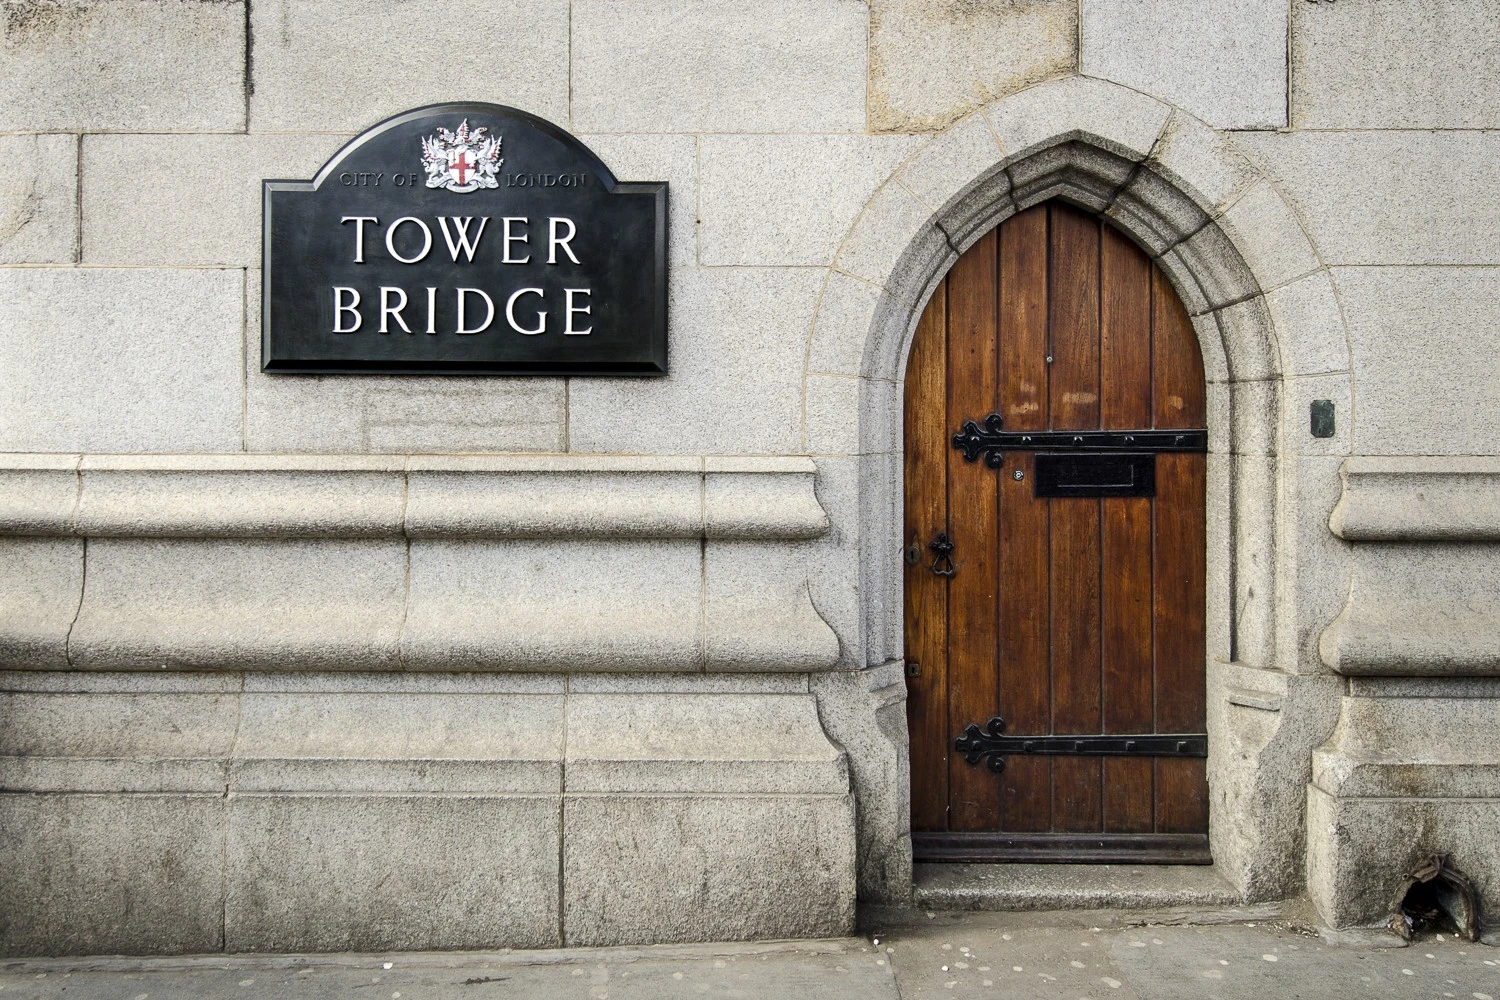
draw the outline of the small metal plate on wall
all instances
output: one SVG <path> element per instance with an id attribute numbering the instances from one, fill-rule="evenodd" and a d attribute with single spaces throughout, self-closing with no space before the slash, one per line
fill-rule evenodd
<path id="1" fill-rule="evenodd" d="M 1045 498 L 1068 497 L 1151 497 L 1155 495 L 1155 455 L 1151 453 L 1043 454 L 1035 456 L 1034 496 Z"/>

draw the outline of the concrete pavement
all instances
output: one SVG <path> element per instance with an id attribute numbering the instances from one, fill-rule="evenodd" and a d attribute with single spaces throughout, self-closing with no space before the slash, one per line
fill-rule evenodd
<path id="1" fill-rule="evenodd" d="M 891 911 L 866 913 L 867 935 L 843 940 L 520 952 L 305 956 L 216 956 L 152 959 L 13 960 L 0 962 L 0 1000 L 218 1000 L 324 1000 L 353 997 L 375 1000 L 494 1000 L 529 997 L 554 1000 L 684 1000 L 688 998 L 809 998 L 813 1000 L 889 1000 L 962 996 L 1052 1000 L 1179 1000 L 1425 998 L 1500 999 L 1500 948 L 1432 936 L 1407 948 L 1334 945 L 1308 930 L 1290 909 L 1179 909 L 1150 911 L 994 912 Z"/>

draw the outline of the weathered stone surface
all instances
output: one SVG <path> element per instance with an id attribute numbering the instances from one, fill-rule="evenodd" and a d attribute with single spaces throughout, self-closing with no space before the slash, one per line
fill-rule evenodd
<path id="1" fill-rule="evenodd" d="M 78 233 L 77 137 L 69 135 L 0 135 L 0 157 L 11 167 L 0 181 L 0 263 L 68 263 L 77 259 Z"/>
<path id="2" fill-rule="evenodd" d="M 1227 366 L 1226 378 L 1232 381 L 1273 379 L 1281 375 L 1281 353 L 1276 336 L 1277 332 L 1265 299 L 1259 295 L 1218 310 L 1211 315 L 1218 328 Z M 1209 351 L 1205 350 L 1205 368 L 1209 368 Z"/>
<path id="3" fill-rule="evenodd" d="M 8 792 L 81 793 L 140 792 L 222 794 L 228 782 L 227 761 L 235 741 L 239 701 L 234 693 L 78 692 L 31 692 L 0 695 L 0 710 L 6 723 L 0 731 L 0 783 Z"/>
<path id="4" fill-rule="evenodd" d="M 873 131 L 906 132 L 935 132 L 985 103 L 1035 83 L 1073 71 L 1077 63 L 1078 0 L 1026 0 L 1020 3 L 986 0 L 975 3 L 952 3 L 941 0 L 872 0 L 870 13 L 869 122 Z"/>
<path id="5" fill-rule="evenodd" d="M 809 372 L 848 375 L 860 375 L 864 368 L 866 343 L 881 292 L 877 285 L 830 270 L 820 299 L 812 333 L 807 366 Z"/>
<path id="6" fill-rule="evenodd" d="M 942 230 L 933 224 L 932 212 L 902 184 L 888 182 L 872 197 L 841 247 L 834 264 L 837 270 L 885 288 L 900 287 L 919 279 L 910 265 L 919 261 L 923 279 L 942 274 L 956 257 Z"/>
<path id="7" fill-rule="evenodd" d="M 854 455 L 861 452 L 860 429 L 860 404 L 863 386 L 868 380 L 850 376 L 809 375 L 806 381 L 806 402 L 807 424 L 806 449 L 809 453 L 821 456 Z"/>
<path id="8" fill-rule="evenodd" d="M 1330 264 L 1490 264 L 1500 257 L 1500 197 L 1497 193 L 1494 164 L 1500 156 L 1500 134 L 1391 131 L 1256 133 L 1237 137 L 1237 141 L 1276 180 L 1303 217 L 1324 261 Z"/>
<path id="9" fill-rule="evenodd" d="M 1220 211 L 1236 200 L 1259 179 L 1259 172 L 1225 134 L 1208 127 L 1196 118 L 1179 111 L 1173 113 L 1151 155 L 1150 162 L 1153 169 L 1196 200 L 1200 207 L 1211 212 Z"/>
<path id="10" fill-rule="evenodd" d="M 5 919 L 0 922 L 0 952 L 8 956 L 47 954 L 174 954 L 216 951 L 223 947 L 222 881 L 224 865 L 223 827 L 224 805 L 222 790 L 216 795 L 86 795 L 0 794 L 0 895 L 5 901 Z"/>
<path id="11" fill-rule="evenodd" d="M 243 695 L 231 774 L 232 788 L 238 792 L 271 792 L 361 794 L 557 794 L 562 790 L 563 700 L 559 695 L 379 692 L 299 693 L 259 693 Z"/>
<path id="12" fill-rule="evenodd" d="M 802 358 L 823 275 L 813 268 L 695 268 L 676 271 L 669 294 L 669 322 L 672 335 L 669 376 L 658 379 L 574 379 L 570 385 L 567 411 L 569 448 L 573 451 L 660 454 L 786 454 L 799 452 L 802 415 L 802 363 L 788 364 L 788 357 Z"/>
<path id="13" fill-rule="evenodd" d="M 555 796 L 235 795 L 228 802 L 224 906 L 221 913 L 226 951 L 362 951 L 549 947 L 558 945 L 558 801 Z"/>
<path id="14" fill-rule="evenodd" d="M 245 127 L 245 1 L 189 3 L 178 0 L 112 0 L 108 3 L 72 0 L 6 4 L 0 73 L 0 107 L 5 107 L 5 129 L 47 131 L 232 131 Z"/>
<path id="15" fill-rule="evenodd" d="M 1388 457 L 1352 456 L 1341 465 L 1343 491 L 1328 523 L 1334 534 L 1351 541 L 1487 541 L 1500 541 L 1500 459 L 1472 457 Z"/>
<path id="16" fill-rule="evenodd" d="M 242 322 L 243 272 L 235 271 L 53 269 L 0 269 L 0 381 L 0 394 L 9 404 L 0 408 L 0 449 L 12 451 L 152 451 L 239 450 L 241 438 L 240 327 Z"/>
<path id="17" fill-rule="evenodd" d="M 1291 37 L 1292 121 L 1298 129 L 1396 128 L 1493 128 L 1500 124 L 1500 69 L 1494 57 L 1500 38 L 1492 6 L 1468 0 L 1439 0 L 1417 5 L 1346 1 L 1337 3 L 1292 4 Z"/>
<path id="18" fill-rule="evenodd" d="M 1357 453 L 1383 455 L 1476 455 L 1500 453 L 1500 422 L 1493 420 L 1495 392 L 1492 378 L 1456 378 L 1453 373 L 1469 371 L 1477 359 L 1500 355 L 1500 326 L 1495 325 L 1490 305 L 1500 294 L 1500 268 L 1380 268 L 1335 268 L 1333 275 L 1347 321 L 1354 376 L 1361 404 L 1353 445 Z"/>
<path id="19" fill-rule="evenodd" d="M 1469 799 L 1435 798 L 1340 799 L 1313 785 L 1308 789 L 1308 893 L 1320 916 L 1332 928 L 1380 927 L 1389 920 L 1410 872 L 1428 861 L 1432 853 L 1448 854 L 1450 863 L 1474 879 L 1478 893 L 1487 901 L 1500 891 L 1500 862 L 1492 832 L 1500 821 L 1500 798 Z"/>
<path id="20" fill-rule="evenodd" d="M 402 660 L 408 669 L 453 670 L 478 669 L 527 670 L 693 670 L 701 668 L 703 600 L 700 542 L 686 539 L 678 541 L 623 541 L 604 545 L 584 541 L 426 542 L 411 545 L 409 606 L 402 632 Z"/>
<path id="21" fill-rule="evenodd" d="M 704 265 L 777 265 L 826 266 L 871 194 L 923 140 L 912 136 L 705 136 L 700 149 L 701 186 L 698 203 L 700 258 Z"/>
<path id="22" fill-rule="evenodd" d="M 706 671 L 732 670 L 804 671 L 830 668 L 839 658 L 839 640 L 810 603 L 805 554 L 800 549 L 751 543 L 714 541 L 704 547 L 704 663 Z"/>
<path id="23" fill-rule="evenodd" d="M 1268 291 L 1313 272 L 1320 266 L 1318 257 L 1302 226 L 1286 202 L 1270 183 L 1263 180 L 1257 183 L 1217 220 L 1243 258 L 1261 291 Z"/>
<path id="24" fill-rule="evenodd" d="M 708 457 L 705 461 L 703 496 L 705 536 L 711 538 L 771 538 L 804 539 L 822 536 L 829 528 L 829 516 L 820 505 L 815 489 L 817 468 L 810 459 L 799 457 L 774 459 Z"/>
<path id="25" fill-rule="evenodd" d="M 1328 737 L 1337 719 L 1341 682 L 1330 676 L 1301 676 L 1212 659 L 1208 663 L 1208 722 L 1212 816 L 1232 816 L 1234 821 L 1210 823 L 1211 848 L 1217 869 L 1250 901 L 1281 898 L 1301 887 L 1303 876 L 1304 814 L 1311 751 Z"/>
<path id="26" fill-rule="evenodd" d="M 1161 174 L 1154 163 L 1148 162 L 1135 172 L 1105 210 L 1106 215 L 1143 245 L 1149 253 L 1158 254 L 1188 238 L 1208 223 L 1208 216 L 1198 203 Z"/>
<path id="27" fill-rule="evenodd" d="M 1297 516 L 1278 542 L 1280 552 L 1278 610 L 1282 623 L 1279 639 L 1282 669 L 1301 674 L 1321 674 L 1325 671 L 1318 649 L 1321 632 L 1338 616 L 1350 587 L 1351 547 L 1328 530 L 1325 512 L 1332 512 L 1340 495 L 1339 466 L 1342 460 L 1340 453 L 1299 456 L 1283 463 L 1283 492 L 1298 499 Z M 1299 432 L 1305 437 L 1308 433 L 1305 404 L 1300 412 L 1304 423 Z M 1347 433 L 1341 445 L 1347 448 Z"/>
<path id="28" fill-rule="evenodd" d="M 403 616 L 407 547 L 398 540 L 224 541 L 96 539 L 87 547 L 88 587 L 68 644 L 73 665 L 89 669 L 160 669 L 168 665 L 193 668 L 340 669 L 396 669 L 397 639 Z"/>
<path id="29" fill-rule="evenodd" d="M 406 485 L 400 458 L 229 455 L 183 457 L 87 456 L 81 461 L 76 533 L 88 537 L 393 537 L 402 532 Z"/>
<path id="30" fill-rule="evenodd" d="M 1137 162 L 1151 152 L 1171 112 L 1166 104 L 1131 89 L 1088 77 L 1070 77 L 1032 87 L 986 107 L 1001 146 L 1011 157 L 1031 153 L 1039 147 L 1083 135 L 1100 142 L 1107 151 Z"/>
<path id="31" fill-rule="evenodd" d="M 406 531 L 413 538 L 534 538 L 538 537 L 603 538 L 685 538 L 702 536 L 704 524 L 703 477 L 699 459 L 613 459 L 541 458 L 535 459 L 456 457 L 412 460 L 406 495 Z"/>
<path id="32" fill-rule="evenodd" d="M 1267 293 L 1265 300 L 1275 327 L 1282 356 L 1282 369 L 1289 374 L 1306 375 L 1348 371 L 1350 367 L 1349 344 L 1338 302 L 1329 274 L 1322 269 L 1308 276 Z"/>
<path id="33" fill-rule="evenodd" d="M 67 641 L 73 618 L 77 614 L 83 590 L 83 542 L 70 539 L 36 538 L 7 538 L 0 541 L 0 665 L 9 668 L 65 668 L 68 664 Z"/>
<path id="34" fill-rule="evenodd" d="M 1440 676 L 1500 674 L 1500 554 L 1494 546 L 1459 543 L 1355 545 L 1352 551 L 1353 575 L 1345 608 L 1320 637 L 1320 652 L 1324 663 L 1340 673 L 1348 675 Z"/>
<path id="35" fill-rule="evenodd" d="M 324 131 L 334 128 L 362 129 L 408 108 L 458 98 L 511 105 L 568 127 L 569 8 L 544 0 L 518 0 L 503 7 L 476 8 L 451 0 L 415 5 L 375 6 L 356 0 L 330 0 L 316 6 L 251 4 L 254 83 L 250 104 L 250 127 L 257 131 Z"/>
<path id="36" fill-rule="evenodd" d="M 741 794 L 774 792 L 792 795 L 840 794 L 849 787 L 845 756 L 827 740 L 820 725 L 815 700 L 810 694 L 678 694 L 668 698 L 641 693 L 570 695 L 567 707 L 566 791 L 570 793 Z M 733 741 L 718 738 L 726 730 L 737 734 Z"/>
<path id="37" fill-rule="evenodd" d="M 861 457 L 819 457 L 817 489 L 819 502 L 828 512 L 834 529 L 805 547 L 804 566 L 813 607 L 838 637 L 839 660 L 837 670 L 859 669 L 866 666 L 866 606 L 868 597 L 863 580 L 860 541 L 867 531 L 861 523 L 869 491 L 864 485 Z"/>
<path id="38" fill-rule="evenodd" d="M 1163 98 L 1219 129 L 1265 129 L 1286 125 L 1286 85 L 1287 5 L 1279 0 L 1176 0 L 1168 4 L 1144 3 L 1134 0 L 1081 0 L 1081 72 L 1109 79 Z"/>
<path id="39" fill-rule="evenodd" d="M 1469 876 L 1484 901 L 1500 890 L 1500 848 L 1487 832 L 1500 818 L 1500 761 L 1488 736 L 1500 722 L 1500 687 L 1493 680 L 1468 682 L 1468 690 L 1401 691 L 1372 684 L 1369 697 L 1343 697 L 1338 729 L 1315 755 L 1309 795 L 1308 890 L 1322 917 L 1334 928 L 1383 924 L 1398 903 L 1408 873 L 1434 854 L 1448 854 L 1453 865 Z"/>
<path id="40" fill-rule="evenodd" d="M 545 452 L 566 450 L 565 423 L 567 392 L 565 380 L 558 378 L 503 379 L 472 377 L 274 375 L 261 372 L 261 271 L 253 269 L 246 272 L 244 349 L 244 434 L 246 450 L 267 452 L 426 453 Z"/>
<path id="41" fill-rule="evenodd" d="M 909 830 L 910 802 L 909 749 L 905 703 L 904 662 L 896 661 L 861 670 L 828 672 L 811 675 L 811 687 L 818 700 L 818 714 L 827 733 L 847 755 L 860 821 L 858 825 L 857 876 L 860 899 L 905 905 L 910 897 L 912 874 Z"/>
<path id="42" fill-rule="evenodd" d="M 78 456 L 63 454 L 14 454 L 0 455 L 0 535 L 67 535 L 72 533 L 79 495 Z"/>
<path id="43" fill-rule="evenodd" d="M 808 691 L 808 675 L 748 673 L 742 674 L 663 673 L 581 673 L 566 675 L 568 693 L 591 694 L 801 694 Z"/>
<path id="44" fill-rule="evenodd" d="M 571 7 L 571 105 L 574 127 L 581 132 L 857 132 L 865 129 L 866 12 L 862 5 L 830 0 L 767 0 L 752 7 L 697 0 L 621 4 L 606 0 L 576 0 Z"/>
<path id="45" fill-rule="evenodd" d="M 563 920 L 565 944 L 578 946 L 660 942 L 839 936 L 853 929 L 855 885 L 853 796 L 847 795 L 596 795 L 569 795 L 565 803 L 563 841 Z"/>
<path id="46" fill-rule="evenodd" d="M 350 135 L 91 135 L 82 139 L 82 261 L 90 264 L 259 266 L 261 257 L 262 179 L 310 179 Z M 334 119 L 324 128 L 335 128 L 348 123 Z"/>

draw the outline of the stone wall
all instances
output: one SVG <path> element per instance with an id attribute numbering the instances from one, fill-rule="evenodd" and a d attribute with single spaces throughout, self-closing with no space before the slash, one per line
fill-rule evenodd
<path id="1" fill-rule="evenodd" d="M 128 717 L 161 738 L 75 746 L 75 733 L 125 726 L 109 698 L 145 696 L 128 670 L 199 699 L 246 698 L 260 676 L 441 677 L 472 693 L 498 675 L 534 677 L 540 693 L 490 692 L 494 698 L 567 697 L 573 677 L 697 677 L 646 689 L 658 708 L 720 674 L 793 685 L 848 766 L 806 787 L 806 809 L 786 825 L 836 858 L 856 825 L 840 796 L 857 797 L 857 885 L 865 899 L 903 899 L 910 881 L 904 720 L 900 719 L 899 406 L 905 345 L 926 293 L 959 250 L 1015 208 L 1056 194 L 1103 211 L 1164 264 L 1200 330 L 1210 377 L 1210 757 L 1215 860 L 1248 898 L 1300 892 L 1310 855 L 1321 912 L 1334 923 L 1370 922 L 1394 874 L 1365 860 L 1397 839 L 1351 836 L 1373 796 L 1333 776 L 1371 720 L 1349 675 L 1495 675 L 1496 539 L 1471 536 L 1500 448 L 1492 295 L 1499 271 L 1495 61 L 1500 15 L 1478 2 L 1022 0 L 520 0 L 502 5 L 342 0 L 0 0 L 0 369 L 0 661 L 11 696 L 0 720 L 11 850 L 27 860 L 65 828 L 84 868 L 119 868 L 100 831 L 133 808 L 176 844 L 168 853 L 211 882 L 241 862 L 183 831 L 236 814 L 238 744 L 220 732 L 192 751 L 208 771 L 149 789 L 184 719 L 176 702 Z M 260 180 L 308 177 L 352 134 L 416 104 L 455 99 L 494 101 L 536 113 L 579 135 L 621 179 L 670 182 L 670 377 L 640 379 L 269 376 L 258 371 Z M 5 952 L 293 946 L 269 928 L 312 902 L 194 894 L 205 936 L 120 938 L 103 925 L 71 924 L 70 894 L 22 880 L 23 920 L 0 925 Z M 671 790 L 710 832 L 759 807 L 717 797 L 713 724 L 703 723 Z M 1435 808 L 1402 850 L 1452 850 L 1484 886 L 1496 885 L 1500 854 L 1475 847 L 1469 819 Z M 536 942 L 683 937 L 665 916 L 568 933 L 569 882 L 561 881 Z M 1493 767 L 1494 751 L 1458 744 L 1422 751 L 1407 798 L 1442 798 L 1444 760 Z M 415 795 L 405 772 L 353 769 L 319 787 Z M 794 931 L 768 918 L 706 916 L 703 933 L 731 937 Z M 629 852 L 590 837 L 581 819 L 575 843 L 578 872 Z M 33 756 L 130 761 L 115 772 L 30 768 Z M 403 916 L 390 942 L 473 943 Z M 1392 683 L 1380 705 L 1476 709 Z M 348 718 L 360 682 L 314 688 L 329 718 Z M 848 920 L 854 881 L 828 880 L 827 928 Z M 1337 435 L 1310 437 L 1310 400 L 1335 402 Z M 566 832 L 568 784 L 559 776 L 545 807 Z M 415 769 L 446 752 L 416 740 L 402 760 Z M 488 805 L 455 826 L 455 857 Z M 512 751 L 488 744 L 462 752 L 503 763 Z M 289 760 L 324 752 L 294 741 L 275 749 Z M 779 855 L 741 873 L 797 871 Z M 121 679 L 96 689 L 73 675 L 99 670 Z M 435 725 L 459 707 L 423 701 Z M 485 795 L 533 795 L 501 782 Z M 295 829 L 290 813 L 259 828 Z"/>

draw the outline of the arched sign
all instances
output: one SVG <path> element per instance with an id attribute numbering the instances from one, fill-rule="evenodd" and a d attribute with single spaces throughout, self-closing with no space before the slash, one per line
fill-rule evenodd
<path id="1" fill-rule="evenodd" d="M 388 119 L 349 142 L 309 181 L 264 181 L 262 370 L 273 373 L 538 374 L 665 375 L 667 183 L 621 183 L 591 151 L 563 129 L 525 112 L 494 104 L 458 103 L 426 106 Z"/>

